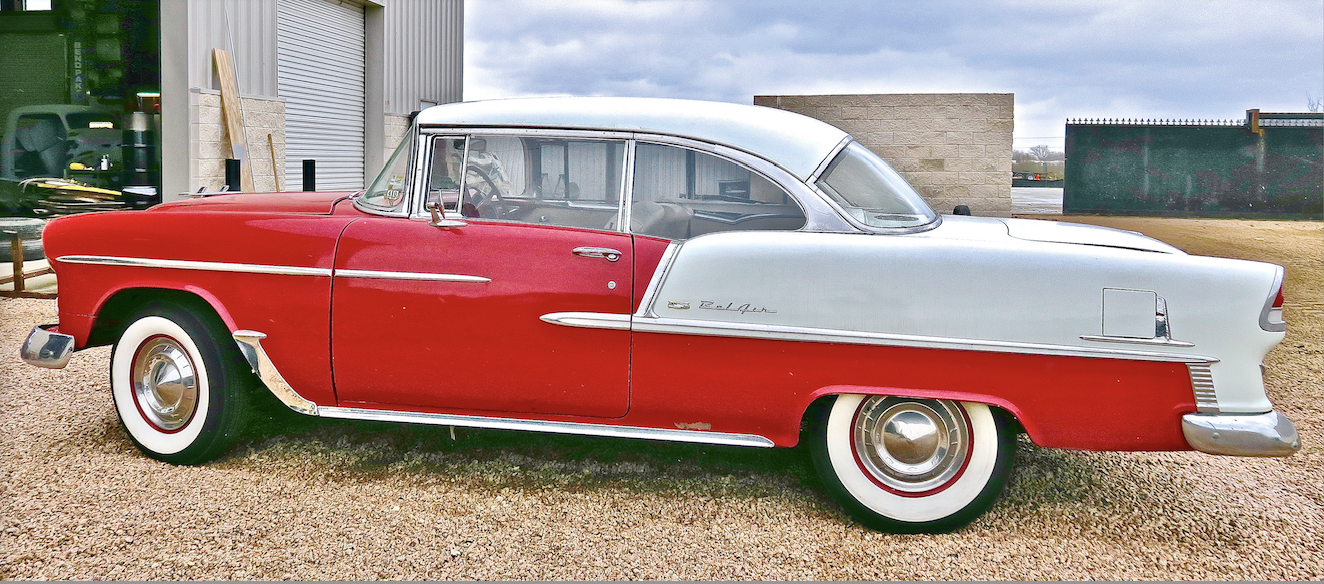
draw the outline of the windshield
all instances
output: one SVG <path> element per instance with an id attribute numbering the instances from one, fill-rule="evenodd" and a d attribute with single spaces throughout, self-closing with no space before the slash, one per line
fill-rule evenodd
<path id="1" fill-rule="evenodd" d="M 869 227 L 886 228 L 905 228 L 926 225 L 936 220 L 937 216 L 907 182 L 883 160 L 856 142 L 851 142 L 832 162 L 816 184 L 855 220 Z"/>
<path id="2" fill-rule="evenodd" d="M 359 204 L 373 210 L 398 213 L 405 210 L 408 187 L 408 173 L 413 152 L 414 139 L 417 134 L 417 125 L 412 125 L 372 184 L 356 199 Z"/>

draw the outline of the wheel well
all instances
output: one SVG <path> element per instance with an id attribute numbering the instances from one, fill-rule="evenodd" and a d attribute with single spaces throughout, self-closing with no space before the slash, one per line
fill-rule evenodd
<path id="1" fill-rule="evenodd" d="M 134 288 L 119 291 L 106 301 L 98 312 L 88 338 L 87 347 L 113 344 L 120 336 L 129 323 L 127 321 L 138 309 L 150 302 L 164 301 L 177 303 L 219 318 L 213 307 L 197 294 L 185 291 L 155 288 Z"/>
<path id="2" fill-rule="evenodd" d="M 802 415 L 800 426 L 800 443 L 803 443 L 808 432 L 815 431 L 814 424 L 815 417 L 819 415 L 822 410 L 829 408 L 839 394 L 829 394 L 820 396 L 808 405 Z M 1024 427 L 1013 412 L 996 404 L 988 403 L 986 405 L 997 415 L 1003 415 L 1015 433 L 1020 434 L 1026 433 Z"/>

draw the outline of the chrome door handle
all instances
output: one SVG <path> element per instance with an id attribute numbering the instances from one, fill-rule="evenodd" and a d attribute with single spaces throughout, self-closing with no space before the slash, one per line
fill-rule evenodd
<path id="1" fill-rule="evenodd" d="M 608 248 L 584 246 L 586 247 L 578 247 L 572 250 L 574 254 L 585 257 L 603 258 L 611 262 L 617 262 L 620 258 L 621 252 L 617 250 Z"/>

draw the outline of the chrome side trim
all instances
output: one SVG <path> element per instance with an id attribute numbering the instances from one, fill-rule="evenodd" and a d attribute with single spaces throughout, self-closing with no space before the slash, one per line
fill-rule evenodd
<path id="1" fill-rule="evenodd" d="M 623 314 L 595 313 L 581 312 L 564 312 L 562 313 L 551 313 L 541 316 L 540 320 L 552 324 L 571 327 L 622 330 L 631 330 L 631 315 Z"/>
<path id="2" fill-rule="evenodd" d="M 239 346 L 241 352 L 266 387 L 283 403 L 292 410 L 303 414 L 319 415 L 319 407 L 315 403 L 300 396 L 282 377 L 261 346 L 260 341 L 267 337 L 264 333 L 248 330 L 238 330 L 232 336 Z"/>
<path id="3" fill-rule="evenodd" d="M 478 276 L 450 274 L 363 270 L 338 269 L 333 272 L 336 277 L 346 277 L 370 279 L 387 279 L 421 281 L 436 281 L 482 283 L 492 282 L 490 278 Z"/>
<path id="4" fill-rule="evenodd" d="M 50 327 L 56 325 L 39 325 L 33 327 L 20 349 L 20 355 L 23 361 L 30 365 L 53 369 L 60 369 L 66 366 L 73 352 L 75 341 L 73 336 L 61 333 L 48 331 L 45 327 Z"/>
<path id="5" fill-rule="evenodd" d="M 1136 344 L 1142 345 L 1161 346 L 1180 347 L 1184 348 L 1196 346 L 1192 343 L 1163 338 L 1149 338 L 1151 339 L 1106 336 L 1098 335 L 1083 335 L 1079 337 L 1086 341 L 1102 342 Z"/>
<path id="6" fill-rule="evenodd" d="M 1279 457 L 1290 456 L 1301 448 L 1298 432 L 1290 420 L 1275 410 L 1260 414 L 1185 414 L 1182 419 L 1183 434 L 1190 446 L 1196 450 L 1210 454 L 1240 456 Z"/>
<path id="7" fill-rule="evenodd" d="M 1198 413 L 1219 413 L 1220 411 L 1211 370 L 1209 364 L 1187 363 Z"/>
<path id="8" fill-rule="evenodd" d="M 1286 331 L 1286 323 L 1283 319 L 1282 312 L 1280 309 L 1277 315 L 1280 320 L 1276 322 L 1269 320 L 1274 310 L 1272 305 L 1276 298 L 1278 290 L 1280 290 L 1284 280 L 1285 270 L 1280 266 L 1275 266 L 1276 270 L 1274 282 L 1259 318 L 1259 325 L 1261 329 L 1270 332 L 1282 332 Z"/>
<path id="9" fill-rule="evenodd" d="M 283 275 L 332 276 L 331 268 L 323 268 L 218 262 L 193 261 L 105 256 L 83 255 L 68 255 L 54 259 L 58 262 L 76 264 L 127 266 L 136 267 L 149 267 L 210 271 Z"/>
<path id="10" fill-rule="evenodd" d="M 657 267 L 643 296 L 635 315 L 637 317 L 644 317 L 655 318 L 658 316 L 653 311 L 653 305 L 662 283 L 666 277 L 682 244 L 673 240 L 668 246 L 661 257 Z"/>
<path id="11" fill-rule="evenodd" d="M 567 312 L 545 314 L 539 319 L 552 324 L 583 328 L 596 328 L 670 334 L 815 342 L 996 352 L 1176 362 L 1206 365 L 1220 361 L 1212 357 L 1196 355 L 1030 343 L 852 331 L 803 327 L 724 322 L 654 317 L 608 313 Z"/>
<path id="12" fill-rule="evenodd" d="M 774 446 L 774 442 L 763 436 L 746 434 L 665 429 L 640 427 L 507 418 L 410 412 L 338 407 L 321 407 L 318 416 L 332 418 L 466 427 L 622 438 L 634 438 L 678 442 L 769 448 Z"/>
<path id="13" fill-rule="evenodd" d="M 998 341 L 884 333 L 877 333 L 803 327 L 734 323 L 668 318 L 639 318 L 635 317 L 631 327 L 633 331 L 711 336 L 856 344 L 1034 354 L 1195 363 L 1215 363 L 1218 359 L 1206 356 L 1133 350 L 1112 349 L 1004 341 Z"/>

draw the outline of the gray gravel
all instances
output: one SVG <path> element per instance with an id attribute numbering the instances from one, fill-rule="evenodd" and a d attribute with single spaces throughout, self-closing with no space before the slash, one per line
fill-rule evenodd
<path id="1" fill-rule="evenodd" d="M 1290 459 L 1241 459 L 1188 453 L 1096 453 L 1039 449 L 1021 439 L 1013 481 L 992 511 L 961 532 L 934 537 L 878 534 L 856 526 L 818 491 L 803 453 L 460 430 L 453 442 L 447 429 L 313 421 L 281 414 L 258 425 L 253 436 L 220 461 L 201 467 L 172 467 L 139 455 L 115 420 L 107 382 L 108 348 L 81 352 L 60 372 L 26 367 L 14 355 L 31 324 L 54 321 L 54 301 L 0 299 L 0 436 L 0 576 L 9 579 L 435 579 L 490 578 L 855 579 L 1324 579 L 1324 407 L 1321 401 L 1321 224 L 1167 221 L 1164 239 L 1181 247 L 1180 235 L 1209 239 L 1210 229 L 1257 229 L 1254 238 L 1228 232 L 1215 251 L 1289 264 L 1288 339 L 1268 358 L 1270 397 L 1302 430 L 1305 449 Z"/>

